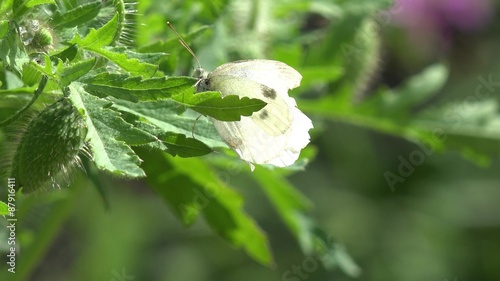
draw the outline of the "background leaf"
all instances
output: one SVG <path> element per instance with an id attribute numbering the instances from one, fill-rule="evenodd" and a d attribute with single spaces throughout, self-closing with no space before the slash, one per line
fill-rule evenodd
<path id="1" fill-rule="evenodd" d="M 213 231 L 235 246 L 244 248 L 247 253 L 259 262 L 268 265 L 272 263 L 272 259 L 265 235 L 248 215 L 243 212 L 242 208 L 243 200 L 237 193 L 228 188 L 224 182 L 217 178 L 217 173 L 209 168 L 201 160 L 190 158 L 178 158 L 174 161 L 167 157 L 159 155 L 147 155 L 151 157 L 155 157 L 156 161 L 146 161 L 143 167 L 148 175 L 148 181 L 153 189 L 165 200 L 170 204 L 176 214 L 181 217 L 185 224 L 191 224 L 201 212 Z M 161 167 L 157 165 L 151 166 L 147 163 L 162 163 Z M 165 169 L 170 166 L 171 171 L 165 174 Z"/>

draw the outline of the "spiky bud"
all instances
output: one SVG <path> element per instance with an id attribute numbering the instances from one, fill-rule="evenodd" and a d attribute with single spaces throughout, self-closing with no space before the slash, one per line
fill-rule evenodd
<path id="1" fill-rule="evenodd" d="M 62 98 L 46 108 L 37 116 L 31 120 L 18 145 L 13 160 L 11 174 L 16 179 L 23 191 L 28 193 L 42 189 L 46 187 L 58 185 L 58 181 L 67 177 L 72 169 L 79 164 L 79 154 L 85 147 L 85 138 L 87 131 L 84 119 L 82 115 L 72 104 L 68 98 Z"/>

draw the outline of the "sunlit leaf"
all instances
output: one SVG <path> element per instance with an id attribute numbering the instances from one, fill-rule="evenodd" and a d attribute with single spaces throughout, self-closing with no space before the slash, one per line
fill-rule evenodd
<path id="1" fill-rule="evenodd" d="M 84 81 L 86 82 L 85 89 L 90 92 L 102 97 L 111 96 L 124 100 L 135 102 L 142 101 L 149 101 L 162 100 L 178 94 L 193 92 L 194 90 L 192 86 L 196 81 L 194 78 L 186 77 L 173 77 L 169 78 L 165 77 L 145 79 L 141 77 L 129 77 L 126 75 L 103 73 Z"/>
<path id="2" fill-rule="evenodd" d="M 223 98 L 219 92 L 202 92 L 202 93 L 179 95 L 173 96 L 172 98 L 179 103 L 192 109 L 202 114 L 207 115 L 221 121 L 239 121 L 241 116 L 250 116 L 254 112 L 258 111 L 264 107 L 266 103 L 258 99 L 251 99 L 247 97 L 241 97 L 234 95 L 229 95 L 224 97 Z"/>
<path id="3" fill-rule="evenodd" d="M 157 140 L 151 135 L 138 129 L 127 123 L 120 117 L 119 113 L 109 108 L 111 102 L 100 99 L 85 92 L 85 91 L 80 83 L 73 83 L 70 85 L 71 93 L 70 98 L 77 107 L 85 112 L 87 126 L 88 128 L 88 140 L 94 162 L 99 169 L 107 171 L 113 174 L 132 177 L 141 177 L 146 175 L 139 166 L 141 161 L 129 146 L 132 145 L 139 145 L 148 143 Z"/>
<path id="4" fill-rule="evenodd" d="M 118 31 L 118 15 L 115 15 L 109 22 L 97 30 L 93 29 L 82 39 L 77 33 L 75 36 L 70 42 L 76 44 L 81 48 L 91 51 L 104 57 L 111 61 L 125 70 L 137 75 L 144 75 L 150 77 L 157 71 L 158 66 L 148 63 L 142 62 L 135 58 L 129 59 L 126 54 L 114 52 L 113 49 L 104 48 L 113 42 Z"/>

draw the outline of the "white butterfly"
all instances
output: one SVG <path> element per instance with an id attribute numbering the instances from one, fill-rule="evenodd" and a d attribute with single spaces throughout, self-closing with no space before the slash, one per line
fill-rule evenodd
<path id="1" fill-rule="evenodd" d="M 302 76 L 293 68 L 282 62 L 270 60 L 242 60 L 221 65 L 212 72 L 208 74 L 201 69 L 200 80 L 197 84 L 197 92 L 208 91 L 220 91 L 222 96 L 237 95 L 241 97 L 258 98 L 267 103 L 264 108 L 248 117 L 242 116 L 240 121 L 226 122 L 211 119 L 221 137 L 241 158 L 250 164 L 252 171 L 254 167 L 252 164 L 269 164 L 280 167 L 292 165 L 298 158 L 301 150 L 309 143 L 310 139 L 308 132 L 313 126 L 311 120 L 297 108 L 295 100 L 288 95 L 288 90 L 298 87 Z"/>

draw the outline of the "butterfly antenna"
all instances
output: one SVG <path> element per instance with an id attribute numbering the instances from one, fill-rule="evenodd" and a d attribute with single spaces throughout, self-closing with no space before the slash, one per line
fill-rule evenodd
<path id="1" fill-rule="evenodd" d="M 194 124 L 193 125 L 192 130 L 191 134 L 192 132 L 192 136 L 195 140 L 196 139 L 194 133 L 196 124 L 199 119 L 202 115 L 199 115 L 195 120 Z"/>
<path id="2" fill-rule="evenodd" d="M 198 68 L 201 69 L 201 65 L 198 59 L 191 48 L 189 46 L 183 38 L 175 29 L 172 24 L 168 21 L 167 20 L 167 24 L 170 28 L 179 38 L 179 43 L 193 56 L 196 61 L 198 65 Z"/>

